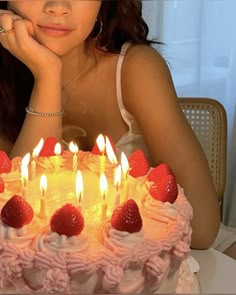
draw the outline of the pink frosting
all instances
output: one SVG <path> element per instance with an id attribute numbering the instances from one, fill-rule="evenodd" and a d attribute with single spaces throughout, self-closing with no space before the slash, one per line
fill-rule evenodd
<path id="1" fill-rule="evenodd" d="M 2 235 L 0 239 L 0 289 L 4 289 L 10 284 L 17 285 L 20 290 L 24 291 L 28 288 L 48 293 L 92 293 L 97 292 L 102 293 L 139 293 L 143 291 L 156 292 L 172 270 L 177 270 L 179 265 L 188 255 L 190 251 L 192 208 L 184 195 L 184 191 L 179 187 L 179 194 L 174 204 L 160 202 L 152 198 L 149 193 L 150 184 L 144 176 L 137 179 L 129 177 L 129 191 L 138 204 L 143 221 L 143 228 L 140 232 L 134 233 L 123 232 L 113 229 L 109 221 L 110 212 L 108 210 L 108 220 L 104 225 L 98 217 L 90 216 L 93 211 L 85 213 L 85 228 L 81 235 L 68 238 L 68 237 L 51 232 L 48 225 L 49 219 L 41 223 L 32 223 L 24 230 L 14 230 L 3 225 L 0 229 Z M 81 170 L 86 169 L 99 175 L 100 157 L 87 152 L 78 152 L 78 165 Z M 40 173 L 45 169 L 54 171 L 54 158 L 41 158 L 36 162 Z M 63 156 L 61 169 L 68 171 L 72 164 L 72 153 L 65 151 Z M 113 178 L 114 166 L 106 161 L 106 172 L 110 183 Z M 18 172 L 15 164 L 14 178 Z"/>
<path id="2" fill-rule="evenodd" d="M 56 268 L 53 268 L 49 269 L 43 282 L 43 288 L 46 292 L 51 293 L 68 293 L 69 291 L 69 286 L 70 278 L 66 271 L 61 270 L 63 269 Z"/>

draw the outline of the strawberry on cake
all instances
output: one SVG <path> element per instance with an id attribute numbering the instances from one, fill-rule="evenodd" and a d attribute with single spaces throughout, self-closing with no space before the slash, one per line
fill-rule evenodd
<path id="1" fill-rule="evenodd" d="M 189 292 L 195 290 L 193 277 L 186 262 L 190 252 L 192 209 L 184 194 L 183 190 L 176 182 L 175 176 L 165 163 L 151 169 L 142 150 L 137 150 L 128 158 L 129 168 L 124 174 L 119 185 L 114 185 L 114 176 L 120 161 L 110 161 L 107 152 L 101 154 L 96 144 L 92 152 L 78 151 L 76 155 L 76 168 L 81 172 L 83 183 L 83 193 L 77 191 L 76 176 L 74 169 L 75 153 L 62 149 L 60 155 L 53 153 L 58 140 L 52 138 L 46 139 L 38 157 L 34 158 L 36 165 L 35 175 L 26 181 L 23 197 L 22 192 L 21 158 L 16 158 L 11 161 L 4 152 L 0 150 L 0 208 L 1 212 L 0 229 L 0 292 L 29 293 L 127 293 L 172 293 L 176 291 L 184 293 L 184 287 Z M 107 188 L 101 192 L 101 156 L 105 157 L 104 174 L 107 181 Z M 48 187 L 42 192 L 39 187 L 42 174 L 47 178 Z M 186 278 L 179 278 L 179 268 Z M 31 174 L 31 158 L 28 168 Z M 43 204 L 45 213 L 41 214 Z"/>

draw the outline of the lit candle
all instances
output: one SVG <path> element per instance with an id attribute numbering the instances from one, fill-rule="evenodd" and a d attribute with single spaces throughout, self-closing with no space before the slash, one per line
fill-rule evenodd
<path id="1" fill-rule="evenodd" d="M 103 173 L 100 177 L 100 190 L 102 198 L 101 209 L 101 220 L 104 221 L 106 220 L 107 216 L 107 203 L 106 198 L 107 194 L 108 184 L 106 176 Z"/>
<path id="2" fill-rule="evenodd" d="M 73 154 L 72 170 L 75 174 L 77 170 L 78 158 L 78 154 L 77 156 L 78 150 L 79 150 L 77 145 L 75 143 L 71 142 L 69 144 L 69 149 Z"/>
<path id="3" fill-rule="evenodd" d="M 82 201 L 84 193 L 84 191 L 83 180 L 81 171 L 80 170 L 77 172 L 76 179 L 76 195 L 78 202 L 78 208 L 81 212 L 82 210 Z"/>
<path id="4" fill-rule="evenodd" d="M 55 173 L 57 174 L 59 171 L 61 163 L 61 159 L 60 154 L 61 156 L 61 149 L 62 151 L 60 143 L 56 143 L 55 147 L 54 148 L 54 152 L 56 156 L 55 157 Z"/>
<path id="5" fill-rule="evenodd" d="M 124 182 L 123 186 L 122 197 L 123 201 L 126 201 L 128 198 L 128 177 L 129 167 L 129 163 L 127 158 L 125 154 L 124 153 L 123 151 L 121 154 L 121 165 L 123 177 Z"/>
<path id="6" fill-rule="evenodd" d="M 115 171 L 114 184 L 114 186 L 116 191 L 115 202 L 114 207 L 117 208 L 119 206 L 120 202 L 120 193 L 121 177 L 121 165 L 118 165 Z"/>
<path id="7" fill-rule="evenodd" d="M 22 189 L 22 195 L 25 199 L 26 195 L 26 189 L 28 181 L 29 174 L 28 167 L 30 159 L 30 153 L 28 153 L 23 157 L 21 165 L 21 173 Z"/>
<path id="8" fill-rule="evenodd" d="M 43 146 L 44 142 L 43 138 L 41 138 L 38 144 L 33 150 L 32 155 L 32 159 L 30 165 L 30 179 L 33 179 L 35 177 L 36 171 L 36 159 L 38 156 Z"/>
<path id="9" fill-rule="evenodd" d="M 40 202 L 40 211 L 39 216 L 44 219 L 45 217 L 46 219 L 46 210 L 45 197 L 47 189 L 47 179 L 45 174 L 43 174 L 42 176 L 41 174 L 40 183 L 40 189 L 41 193 Z"/>
<path id="10" fill-rule="evenodd" d="M 96 142 L 99 149 L 101 153 L 100 160 L 100 175 L 102 175 L 105 171 L 105 163 L 106 159 L 105 152 L 105 140 L 103 135 L 101 133 L 97 138 Z"/>
<path id="11" fill-rule="evenodd" d="M 105 144 L 106 152 L 108 159 L 112 164 L 117 165 L 117 158 L 115 154 L 114 150 L 108 137 L 106 135 L 105 140 Z"/>

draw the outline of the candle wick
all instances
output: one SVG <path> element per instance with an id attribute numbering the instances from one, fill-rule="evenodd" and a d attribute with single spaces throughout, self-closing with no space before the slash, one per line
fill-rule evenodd
<path id="1" fill-rule="evenodd" d="M 103 196 L 103 200 L 105 203 L 106 197 L 106 192 L 104 190 Z"/>
<path id="2" fill-rule="evenodd" d="M 26 177 L 23 177 L 22 182 L 23 180 L 23 187 L 26 187 L 27 182 Z"/>

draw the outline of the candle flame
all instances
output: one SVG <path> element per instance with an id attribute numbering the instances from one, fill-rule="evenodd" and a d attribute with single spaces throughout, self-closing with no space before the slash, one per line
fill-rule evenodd
<path id="1" fill-rule="evenodd" d="M 78 148 L 77 144 L 73 143 L 75 142 L 70 142 L 69 145 L 69 149 L 73 154 L 74 152 L 74 154 L 78 152 L 79 148 Z"/>
<path id="2" fill-rule="evenodd" d="M 28 179 L 28 167 L 30 159 L 30 153 L 28 153 L 23 157 L 21 165 L 21 177 L 27 181 Z"/>
<path id="3" fill-rule="evenodd" d="M 106 149 L 106 153 L 108 158 L 111 163 L 115 165 L 116 163 L 117 165 L 117 158 L 114 151 L 110 141 L 108 137 L 106 135 L 106 144 L 105 142 Z"/>
<path id="4" fill-rule="evenodd" d="M 28 166 L 30 159 L 30 153 L 27 153 L 22 159 L 22 166 Z"/>
<path id="5" fill-rule="evenodd" d="M 41 138 L 37 146 L 33 149 L 32 156 L 34 158 L 38 156 L 43 146 L 44 142 L 43 138 Z"/>
<path id="6" fill-rule="evenodd" d="M 101 153 L 104 153 L 106 144 L 105 145 L 105 140 L 103 135 L 101 133 L 97 138 L 96 142 L 99 149 Z"/>
<path id="7" fill-rule="evenodd" d="M 56 143 L 55 147 L 54 148 L 54 152 L 56 155 L 60 155 L 62 150 L 60 143 Z"/>
<path id="8" fill-rule="evenodd" d="M 78 199 L 79 203 L 80 203 L 82 198 L 83 198 L 84 191 L 83 180 L 81 171 L 80 170 L 77 172 L 76 179 L 76 195 Z"/>
<path id="9" fill-rule="evenodd" d="M 124 176 L 126 177 L 128 173 L 130 166 L 129 168 L 129 163 L 127 158 L 124 152 L 122 152 L 121 155 L 121 165 L 122 171 Z"/>
<path id="10" fill-rule="evenodd" d="M 45 174 L 42 174 L 40 178 L 40 190 L 43 196 L 44 196 L 47 190 L 47 179 Z"/>
<path id="11" fill-rule="evenodd" d="M 114 186 L 118 189 L 121 184 L 121 165 L 118 165 L 115 172 L 114 182 Z"/>
<path id="12" fill-rule="evenodd" d="M 104 201 L 107 193 L 108 186 L 108 182 L 106 177 L 105 174 L 101 174 L 100 179 L 100 189 L 101 195 L 103 198 Z"/>

